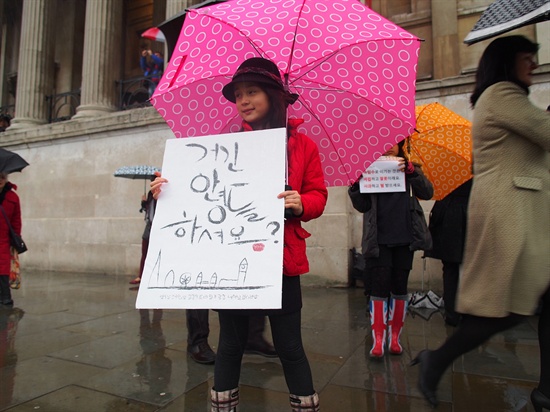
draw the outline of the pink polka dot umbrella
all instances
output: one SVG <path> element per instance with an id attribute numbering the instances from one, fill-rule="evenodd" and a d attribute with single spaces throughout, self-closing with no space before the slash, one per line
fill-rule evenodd
<path id="1" fill-rule="evenodd" d="M 239 131 L 241 123 L 236 107 L 222 96 L 221 90 L 242 62 L 251 57 L 269 58 L 277 64 L 288 89 L 301 97 L 289 109 L 289 117 L 303 118 L 305 122 L 300 130 L 316 141 L 320 151 L 326 183 L 330 186 L 347 185 L 389 148 L 412 133 L 415 126 L 414 104 L 416 71 L 420 39 L 379 15 L 356 0 L 230 0 L 213 6 L 188 10 L 176 48 L 152 99 L 152 104 L 164 118 L 176 137 L 190 137 Z"/>
<path id="2" fill-rule="evenodd" d="M 434 187 L 434 194 L 433 199 L 440 200 L 472 177 L 472 153 L 471 122 L 440 104 L 436 102 L 416 107 L 417 121 L 417 132 L 411 135 L 405 148 L 409 151 L 411 160 L 422 164 L 422 169 L 426 176 L 432 183 Z"/>

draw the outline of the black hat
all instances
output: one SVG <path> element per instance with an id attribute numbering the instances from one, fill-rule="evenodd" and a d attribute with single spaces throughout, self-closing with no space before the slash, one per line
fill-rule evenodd
<path id="1" fill-rule="evenodd" d="M 270 60 L 258 57 L 254 57 L 246 60 L 241 64 L 233 76 L 231 82 L 224 86 L 222 92 L 225 98 L 235 104 L 234 88 L 236 83 L 241 82 L 250 82 L 259 83 L 263 85 L 285 91 L 279 70 L 276 64 Z M 294 103 L 298 96 L 289 93 L 289 103 Z"/>

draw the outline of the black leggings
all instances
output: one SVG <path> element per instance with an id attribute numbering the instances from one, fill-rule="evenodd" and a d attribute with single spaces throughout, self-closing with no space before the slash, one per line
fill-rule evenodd
<path id="1" fill-rule="evenodd" d="M 365 293 L 375 297 L 386 298 L 390 297 L 390 293 L 394 295 L 406 295 L 408 283 L 409 274 L 412 267 L 413 254 L 408 245 L 391 247 L 384 245 L 379 245 L 379 256 L 369 258 L 366 263 L 367 276 L 370 281 L 365 283 Z"/>
<path id="2" fill-rule="evenodd" d="M 517 314 L 512 314 L 503 318 L 495 318 L 481 317 L 470 315 L 463 315 L 462 320 L 454 334 L 448 338 L 440 348 L 431 352 L 429 364 L 431 369 L 432 376 L 438 381 L 441 376 L 452 362 L 460 356 L 476 348 L 486 341 L 495 334 L 511 328 L 522 322 L 527 317 Z"/>
<path id="3" fill-rule="evenodd" d="M 539 318 L 538 329 L 540 353 L 540 370 L 539 389 L 545 396 L 550 397 L 550 287 L 542 297 L 542 311 Z"/>
<path id="4" fill-rule="evenodd" d="M 310 366 L 303 347 L 301 335 L 301 310 L 288 314 L 269 316 L 274 346 L 281 361 L 287 385 L 291 394 L 302 396 L 312 395 L 314 391 Z M 219 392 L 233 389 L 238 387 L 240 375 L 242 358 L 247 340 L 249 325 L 249 316 L 236 315 L 233 311 L 219 310 L 220 333 L 214 373 L 214 389 Z"/>
<path id="5" fill-rule="evenodd" d="M 397 296 L 406 295 L 408 290 L 408 280 L 410 271 L 407 269 L 402 269 L 386 267 L 374 267 L 369 271 L 370 281 L 370 295 L 375 297 L 386 298 L 390 297 L 390 293 Z"/>

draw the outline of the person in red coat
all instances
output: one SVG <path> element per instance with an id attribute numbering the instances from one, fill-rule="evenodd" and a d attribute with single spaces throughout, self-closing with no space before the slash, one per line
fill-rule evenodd
<path id="1" fill-rule="evenodd" d="M 9 225 L 2 214 L 0 220 L 0 302 L 1 306 L 12 307 L 14 303 L 11 296 L 11 291 L 9 281 L 11 260 L 10 247 L 10 236 Z M 21 234 L 22 224 L 21 218 L 20 201 L 18 196 L 15 192 L 18 186 L 8 181 L 7 173 L 0 173 L 0 204 L 4 210 L 6 216 L 9 220 L 14 230 L 17 234 Z"/>
<path id="2" fill-rule="evenodd" d="M 291 408 L 305 412 L 315 412 L 319 410 L 319 398 L 314 388 L 310 365 L 303 347 L 301 332 L 301 315 L 302 301 L 300 276 L 310 270 L 306 252 L 306 240 L 310 235 L 300 224 L 322 216 L 326 204 L 328 193 L 324 180 L 318 148 L 314 141 L 297 130 L 303 119 L 287 119 L 287 106 L 296 101 L 297 96 L 289 93 L 285 90 L 278 67 L 272 61 L 261 58 L 250 58 L 243 62 L 233 76 L 232 81 L 223 88 L 222 92 L 225 98 L 235 104 L 242 121 L 242 132 L 287 127 L 288 177 L 288 187 L 276 197 L 284 200 L 285 208 L 282 297 L 282 308 L 274 310 L 218 310 L 220 329 L 220 334 L 214 374 L 214 386 L 211 391 L 211 411 L 235 411 L 239 402 L 239 385 L 242 358 L 246 347 L 249 324 L 254 316 L 269 316 L 274 345 L 282 365 L 290 396 Z M 158 196 L 166 179 L 159 177 L 150 185 L 154 196 Z"/>
<path id="3" fill-rule="evenodd" d="M 298 97 L 285 91 L 278 68 L 272 61 L 261 58 L 252 58 L 243 62 L 234 75 L 231 82 L 222 89 L 224 97 L 235 104 L 242 119 L 242 131 L 248 131 L 287 127 L 288 177 L 288 187 L 277 197 L 285 199 L 285 210 L 283 268 L 282 308 L 277 310 L 219 310 L 220 336 L 214 374 L 214 386 L 211 392 L 212 410 L 221 410 L 228 399 L 236 407 L 242 355 L 246 341 L 246 332 L 250 317 L 256 315 L 269 315 L 274 345 L 282 364 L 286 381 L 290 394 L 290 403 L 293 409 L 313 412 L 319 410 L 319 399 L 313 385 L 310 367 L 301 339 L 301 302 L 300 275 L 310 271 L 306 251 L 306 239 L 311 235 L 302 227 L 301 223 L 317 218 L 323 213 L 328 196 L 317 146 L 309 137 L 297 131 L 303 119 L 287 119 L 286 108 Z"/>

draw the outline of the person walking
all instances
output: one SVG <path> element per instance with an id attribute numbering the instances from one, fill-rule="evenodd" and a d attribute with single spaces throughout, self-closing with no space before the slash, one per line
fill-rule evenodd
<path id="1" fill-rule="evenodd" d="M 8 174 L 4 173 L 0 173 L 0 206 L 3 210 L 2 216 L 0 216 L 0 302 L 1 306 L 11 308 L 14 304 L 11 294 L 11 289 L 9 281 L 11 265 L 11 251 L 10 232 L 9 223 L 17 234 L 21 235 L 22 224 L 20 204 L 20 200 L 15 191 L 18 186 L 8 181 Z"/>
<path id="2" fill-rule="evenodd" d="M 143 195 L 142 198 L 140 212 L 145 213 L 145 226 L 144 231 L 142 235 L 142 242 L 139 275 L 128 283 L 133 284 L 140 284 L 147 255 L 147 254 L 152 223 L 156 207 L 156 202 L 151 191 L 146 194 L 148 195 Z"/>
<path id="3" fill-rule="evenodd" d="M 415 250 L 429 250 L 431 246 L 431 239 L 418 198 L 425 200 L 431 199 L 433 195 L 433 186 L 423 173 L 419 165 L 406 160 L 403 148 L 405 141 L 401 141 L 386 152 L 384 156 L 397 157 L 400 171 L 404 173 L 406 190 L 402 192 L 374 193 L 360 193 L 359 179 L 349 188 L 348 193 L 355 209 L 363 213 L 362 251 L 366 260 L 366 269 L 369 279 L 366 293 L 370 291 L 369 310 L 373 343 L 369 355 L 373 358 L 381 358 L 385 355 L 386 339 L 388 349 L 391 354 L 400 355 L 403 351 L 400 338 L 407 311 L 408 293 L 407 287 Z"/>
<path id="4" fill-rule="evenodd" d="M 314 388 L 310 366 L 303 346 L 301 334 L 301 310 L 302 304 L 300 275 L 309 271 L 305 240 L 310 235 L 302 228 L 301 223 L 317 218 L 323 213 L 328 196 L 317 145 L 308 137 L 297 130 L 303 119 L 287 119 L 287 106 L 295 102 L 296 96 L 285 91 L 279 70 L 273 61 L 261 58 L 249 58 L 242 63 L 222 92 L 225 98 L 236 105 L 237 110 L 242 119 L 242 131 L 250 131 L 286 127 L 288 132 L 287 144 L 288 158 L 288 183 L 291 188 L 278 194 L 277 198 L 284 198 L 285 210 L 284 237 L 282 299 L 282 308 L 277 310 L 218 310 L 220 334 L 214 374 L 214 386 L 211 390 L 211 411 L 235 412 L 239 401 L 239 384 L 242 358 L 246 347 L 250 319 L 254 316 L 268 315 L 275 348 L 281 362 L 290 395 L 290 404 L 293 411 L 314 412 L 319 410 L 319 397 Z M 157 178 L 152 184 L 152 189 L 157 196 L 167 179 Z"/>
<path id="5" fill-rule="evenodd" d="M 455 311 L 455 305 L 459 276 L 459 271 L 463 256 L 466 230 L 468 202 L 472 184 L 472 178 L 454 190 L 442 199 L 435 202 L 430 213 L 429 227 L 433 242 L 433 250 L 427 251 L 424 256 L 442 260 L 444 315 L 445 323 L 451 326 L 457 326 L 461 316 Z"/>
<path id="6" fill-rule="evenodd" d="M 442 375 L 455 359 L 479 346 L 495 334 L 516 326 L 528 316 L 533 315 L 542 296 L 543 303 L 538 328 L 540 351 L 540 380 L 531 397 L 535 410 L 550 409 L 550 241 L 547 231 L 550 226 L 550 176 L 548 172 L 548 153 L 550 149 L 550 114 L 532 104 L 528 97 L 534 71 L 538 66 L 534 59 L 539 46 L 523 36 L 509 36 L 494 39 L 482 54 L 476 74 L 475 88 L 470 100 L 474 110 L 472 127 L 474 178 L 470 196 L 463 270 L 459 282 L 456 311 L 462 314 L 462 319 L 455 333 L 437 350 L 422 350 L 411 363 L 419 365 L 418 388 L 432 406 L 438 405 L 437 388 Z"/>

